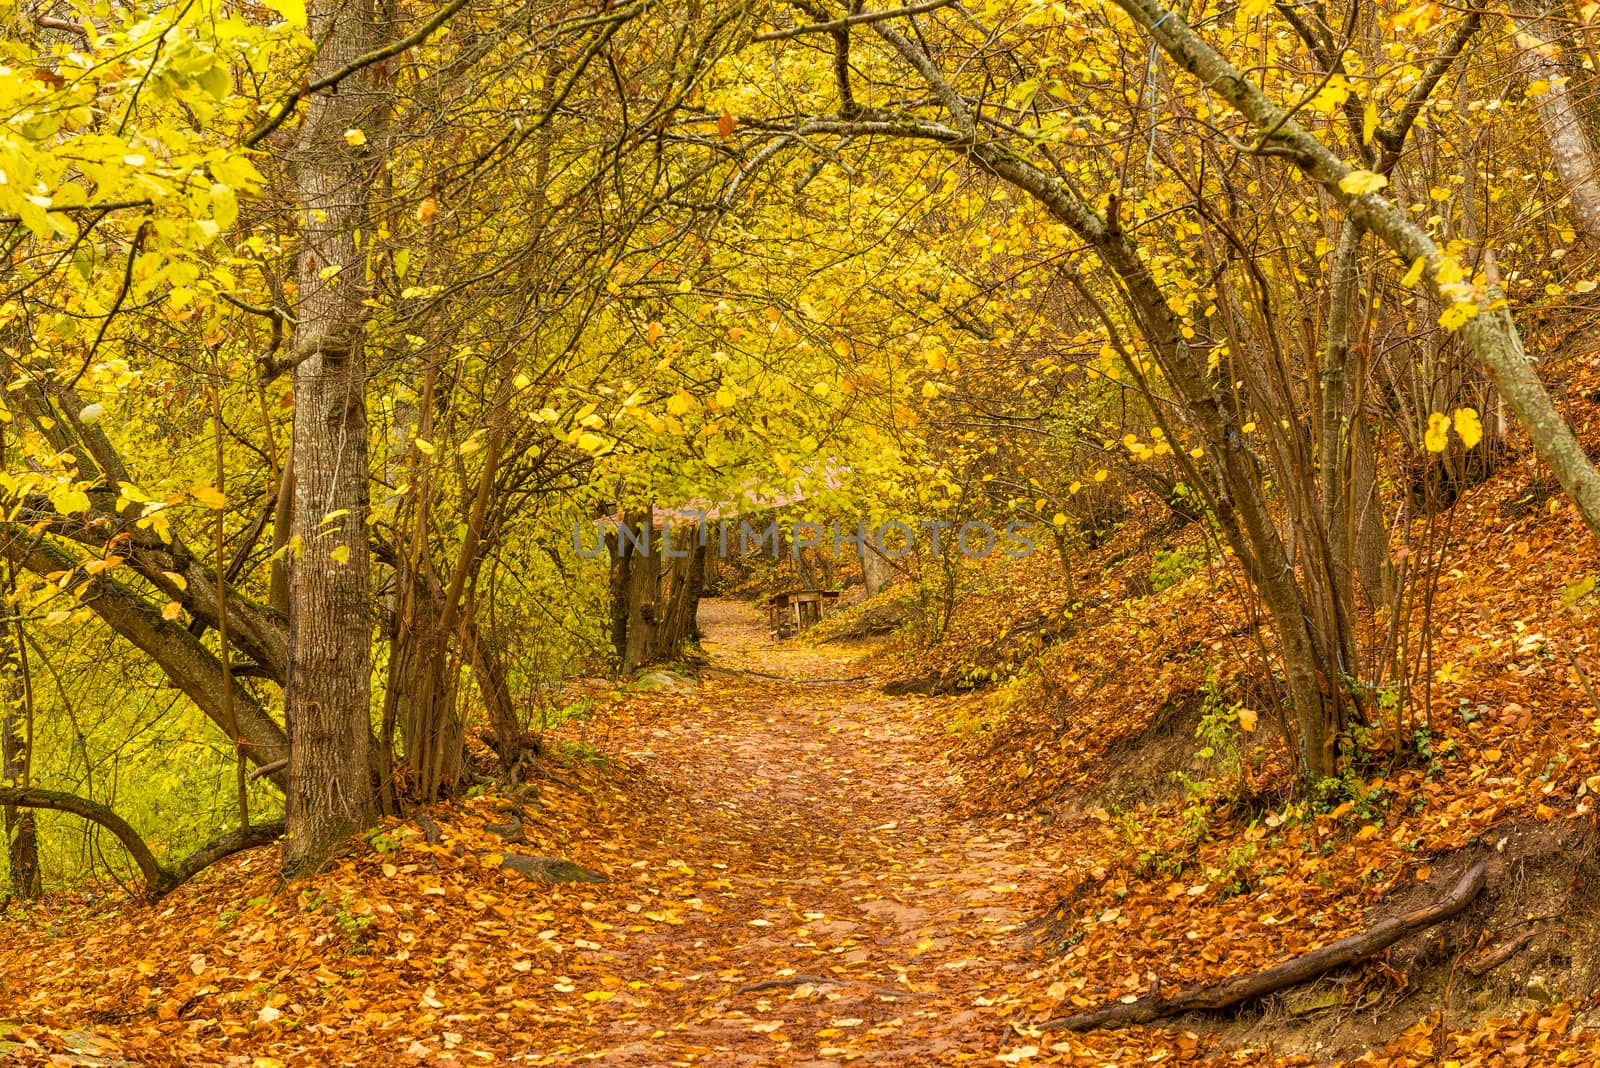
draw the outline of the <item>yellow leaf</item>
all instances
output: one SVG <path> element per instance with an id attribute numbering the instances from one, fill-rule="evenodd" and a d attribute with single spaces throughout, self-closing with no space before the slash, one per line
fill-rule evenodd
<path id="1" fill-rule="evenodd" d="M 1401 280 L 1401 284 L 1406 287 L 1414 286 L 1420 279 L 1426 264 L 1426 258 L 1419 256 L 1413 263 Z"/>
<path id="2" fill-rule="evenodd" d="M 1476 304 L 1469 301 L 1458 301 L 1445 310 L 1440 316 L 1438 321 L 1440 326 L 1449 332 L 1457 330 L 1478 314 L 1478 308 Z"/>
<path id="3" fill-rule="evenodd" d="M 1362 170 L 1353 170 L 1340 179 L 1339 186 L 1342 191 L 1352 195 L 1360 195 L 1374 193 L 1388 186 L 1388 178 L 1370 171 Z"/>
<path id="4" fill-rule="evenodd" d="M 88 497 L 83 491 L 75 489 L 68 489 L 51 495 L 51 501 L 57 512 L 63 515 L 68 515 L 88 511 L 91 503 Z"/>
<path id="5" fill-rule="evenodd" d="M 1470 407 L 1456 409 L 1454 413 L 1454 428 L 1461 439 L 1466 449 L 1471 450 L 1482 440 L 1483 430 L 1479 416 L 1475 409 Z"/>
<path id="6" fill-rule="evenodd" d="M 653 345 L 659 340 L 663 333 L 664 328 L 660 322 L 652 321 L 647 325 L 645 333 L 646 340 L 648 344 Z"/>
<path id="7" fill-rule="evenodd" d="M 1324 114 L 1330 114 L 1347 101 L 1350 95 L 1350 84 L 1343 75 L 1334 74 L 1308 104 L 1309 108 Z"/>
<path id="8" fill-rule="evenodd" d="M 436 450 L 435 446 L 431 443 L 424 439 L 418 438 L 414 440 L 414 444 L 418 451 L 425 455 L 433 455 Z"/>
<path id="9" fill-rule="evenodd" d="M 353 147 L 357 147 L 363 145 L 367 142 L 367 138 L 363 130 L 356 128 L 346 129 L 343 136 L 347 144 Z"/>
<path id="10" fill-rule="evenodd" d="M 935 383 L 930 381 L 924 383 L 921 389 L 921 395 L 926 399 L 936 399 L 939 395 L 939 386 Z"/>
<path id="11" fill-rule="evenodd" d="M 1258 713 L 1250 708 L 1240 708 L 1237 714 L 1237 718 L 1240 728 L 1247 733 L 1253 733 L 1256 729 L 1258 722 Z"/>
<path id="12" fill-rule="evenodd" d="M 1068 523 L 1068 518 L 1065 514 L 1057 512 L 1053 517 L 1053 524 L 1058 527 L 1063 527 Z"/>
<path id="13" fill-rule="evenodd" d="M 1375 101 L 1370 99 L 1365 102 L 1363 113 L 1363 129 L 1362 138 L 1364 144 L 1370 144 L 1379 124 L 1379 116 Z"/>
<path id="14" fill-rule="evenodd" d="M 615 997 L 615 992 L 604 990 L 595 990 L 582 994 L 584 1000 L 592 1002 L 603 1002 L 608 1001 Z"/>
<path id="15" fill-rule="evenodd" d="M 213 510 L 219 511 L 224 509 L 227 503 L 225 495 L 210 485 L 200 485 L 192 488 L 190 492 L 196 500 Z"/>
<path id="16" fill-rule="evenodd" d="M 1095 472 L 1094 479 L 1097 482 L 1105 482 L 1109 477 L 1109 471 L 1105 469 L 1100 469 Z"/>
<path id="17" fill-rule="evenodd" d="M 304 29 L 307 25 L 307 14 L 304 0 L 262 0 L 263 6 L 277 13 L 291 26 L 297 29 Z"/>
<path id="18" fill-rule="evenodd" d="M 348 563 L 350 555 L 350 549 L 348 545 L 340 545 L 332 549 L 329 554 L 331 559 L 337 563 L 342 565 Z"/>
<path id="19" fill-rule="evenodd" d="M 1436 453 L 1442 453 L 1447 448 L 1447 432 L 1449 425 L 1449 419 L 1441 413 L 1432 413 L 1429 417 L 1428 427 L 1424 436 L 1424 444 L 1428 451 Z"/>
<path id="20" fill-rule="evenodd" d="M 667 406 L 668 413 L 675 416 L 683 416 L 693 409 L 696 403 L 695 398 L 684 389 L 680 388 L 668 399 Z"/>
<path id="21" fill-rule="evenodd" d="M 181 603 L 176 601 L 169 601 L 163 608 L 161 613 L 164 619 L 171 621 L 176 621 L 180 618 L 183 609 Z"/>

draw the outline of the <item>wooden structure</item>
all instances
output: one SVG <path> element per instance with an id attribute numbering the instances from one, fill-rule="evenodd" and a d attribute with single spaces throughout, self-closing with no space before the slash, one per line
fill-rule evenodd
<path id="1" fill-rule="evenodd" d="M 827 607 L 840 596 L 839 592 L 809 589 L 786 591 L 772 596 L 767 602 L 769 625 L 776 636 L 781 637 L 796 633 L 820 621 Z"/>

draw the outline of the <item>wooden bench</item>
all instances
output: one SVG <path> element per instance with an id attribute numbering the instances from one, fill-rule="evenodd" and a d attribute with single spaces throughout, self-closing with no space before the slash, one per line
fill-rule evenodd
<path id="1" fill-rule="evenodd" d="M 782 592 L 769 598 L 767 602 L 769 625 L 774 635 L 780 638 L 800 631 L 820 621 L 828 605 L 840 595 L 838 591 L 831 591 L 802 589 Z"/>

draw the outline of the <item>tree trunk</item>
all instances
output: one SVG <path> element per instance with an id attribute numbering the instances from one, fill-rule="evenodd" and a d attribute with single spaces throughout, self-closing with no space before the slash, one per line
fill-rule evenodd
<path id="1" fill-rule="evenodd" d="M 624 518 L 624 531 L 620 536 L 620 550 L 626 561 L 625 579 L 622 591 L 626 614 L 626 626 L 623 643 L 622 671 L 629 672 L 650 661 L 655 644 L 659 588 L 660 548 L 652 527 L 652 510 L 646 509 L 641 512 L 626 514 Z"/>
<path id="2" fill-rule="evenodd" d="M 1358 254 L 1363 227 L 1349 219 L 1344 222 L 1330 270 L 1328 315 L 1324 327 L 1320 380 L 1318 461 L 1320 470 L 1322 516 L 1342 601 L 1347 612 L 1356 605 L 1358 588 L 1370 606 L 1384 605 L 1388 600 L 1387 533 L 1378 492 L 1376 464 L 1360 390 L 1360 376 L 1350 374 L 1351 331 L 1359 296 Z"/>
<path id="3" fill-rule="evenodd" d="M 463 623 L 463 639 L 466 644 L 476 685 L 486 709 L 502 771 L 509 775 L 520 761 L 525 745 L 525 733 L 513 699 L 507 666 L 492 632 L 487 634 L 477 621 L 475 613 L 469 613 Z"/>
<path id="4" fill-rule="evenodd" d="M 1515 19 L 1520 65 L 1530 85 L 1530 94 L 1537 109 L 1558 175 L 1568 195 L 1575 222 L 1592 243 L 1600 244 L 1600 159 L 1585 128 L 1578 104 L 1569 88 L 1568 76 L 1561 61 L 1561 46 L 1554 36 L 1532 20 Z M 1543 86 L 1544 92 L 1531 92 Z"/>
<path id="5" fill-rule="evenodd" d="M 609 619 L 609 637 L 619 665 L 625 664 L 627 659 L 627 641 L 629 614 L 628 592 L 633 559 L 628 543 L 619 528 L 604 534 L 610 560 L 608 591 Z"/>
<path id="6" fill-rule="evenodd" d="M 699 553 L 695 528 L 684 529 L 663 526 L 660 544 L 657 548 L 661 558 L 661 588 L 658 598 L 657 621 L 649 652 L 649 659 L 656 662 L 676 658 L 691 635 L 698 597 L 694 590 L 695 560 Z"/>
<path id="7" fill-rule="evenodd" d="M 4 828 L 6 834 L 11 893 L 20 899 L 33 899 L 42 896 L 42 875 L 39 863 L 37 831 L 34 818 L 31 812 L 9 805 L 4 807 Z M 3 764 L 3 784 L 9 788 L 26 788 L 28 784 L 26 740 L 18 713 L 24 704 L 20 677 L 14 677 L 11 682 L 13 692 L 0 719 L 0 760 Z"/>
<path id="8" fill-rule="evenodd" d="M 371 628 L 368 551 L 368 452 L 363 341 L 366 266 L 358 235 L 370 233 L 367 194 L 374 168 L 371 157 L 382 116 L 380 89 L 369 69 L 310 99 L 294 154 L 294 174 L 300 210 L 299 303 L 297 312 L 292 459 L 294 478 L 293 544 L 297 553 L 290 575 L 290 651 L 286 701 L 290 754 L 284 870 L 289 878 L 312 874 L 354 833 L 371 825 L 376 813 L 369 765 Z M 313 80 L 333 74 L 370 50 L 376 39 L 372 0 L 317 0 L 309 8 L 310 37 L 321 44 L 308 76 Z M 352 144 L 351 130 L 363 131 L 366 143 Z"/>
<path id="9" fill-rule="evenodd" d="M 870 597 L 875 595 L 892 580 L 894 572 L 893 565 L 888 558 L 867 542 L 871 539 L 863 539 L 863 544 L 860 550 L 866 594 Z"/>
<path id="10" fill-rule="evenodd" d="M 708 544 L 701 544 L 697 539 L 691 548 L 693 555 L 690 566 L 686 607 L 686 634 L 688 640 L 698 644 L 701 639 L 701 632 L 698 626 L 698 609 L 706 587 L 710 548 Z"/>
<path id="11" fill-rule="evenodd" d="M 457 709 L 459 665 L 450 648 L 449 635 L 440 628 L 444 596 L 425 557 L 420 567 L 403 567 L 396 572 L 397 606 L 385 698 L 394 705 L 385 718 L 399 725 L 407 775 L 405 784 L 413 797 L 427 804 L 453 792 L 463 772 L 464 725 Z"/>

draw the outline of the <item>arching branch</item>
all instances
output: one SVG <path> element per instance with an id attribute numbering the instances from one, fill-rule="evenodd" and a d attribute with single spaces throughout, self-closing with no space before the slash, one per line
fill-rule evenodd
<path id="1" fill-rule="evenodd" d="M 139 869 L 145 885 L 145 896 L 151 900 L 159 899 L 209 866 L 237 852 L 273 842 L 285 832 L 282 820 L 255 825 L 248 829 L 230 832 L 196 849 L 170 867 L 160 863 L 142 837 L 121 815 L 102 803 L 70 793 L 33 788 L 0 788 L 0 805 L 52 810 L 71 813 L 105 828 L 117 838 Z"/>

